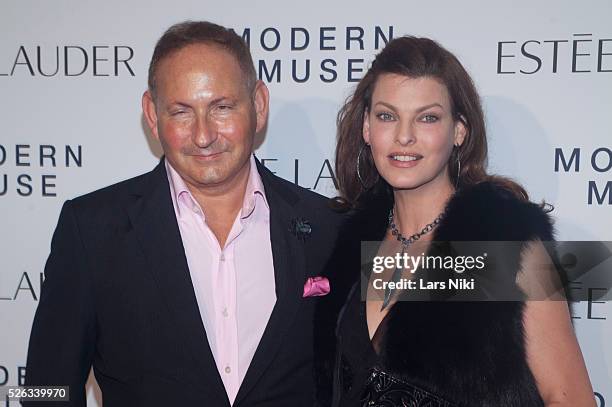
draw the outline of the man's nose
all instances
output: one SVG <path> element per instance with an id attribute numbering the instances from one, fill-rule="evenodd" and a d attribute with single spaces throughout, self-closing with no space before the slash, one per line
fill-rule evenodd
<path id="1" fill-rule="evenodd" d="M 400 121 L 400 125 L 398 126 L 398 130 L 396 136 L 396 142 L 403 146 L 413 144 L 416 140 L 415 130 L 414 127 L 410 121 Z"/>
<path id="2" fill-rule="evenodd" d="M 193 133 L 193 140 L 194 144 L 201 148 L 207 148 L 215 142 L 217 138 L 217 134 L 216 127 L 211 121 L 207 114 L 203 114 L 198 115 Z"/>

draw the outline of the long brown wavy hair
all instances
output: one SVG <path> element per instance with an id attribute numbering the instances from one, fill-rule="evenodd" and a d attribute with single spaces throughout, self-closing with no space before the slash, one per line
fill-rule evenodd
<path id="1" fill-rule="evenodd" d="M 454 148 L 449 160 L 449 171 L 452 183 L 460 188 L 484 181 L 491 181 L 511 191 L 521 199 L 528 200 L 528 196 L 524 188 L 507 178 L 488 175 L 485 170 L 487 158 L 487 143 L 484 116 L 479 95 L 471 78 L 465 69 L 453 54 L 431 39 L 406 36 L 391 40 L 377 56 L 351 96 L 348 97 L 337 118 L 337 141 L 335 167 L 340 194 L 340 202 L 353 207 L 365 193 L 374 190 L 391 190 L 390 186 L 378 175 L 370 149 L 366 147 L 362 132 L 365 112 L 371 108 L 371 99 L 377 80 L 381 74 L 392 73 L 414 78 L 431 77 L 440 81 L 447 87 L 451 102 L 452 113 L 455 120 L 460 120 L 467 127 L 467 135 L 461 147 Z M 357 164 L 362 179 L 366 185 L 362 185 L 357 176 Z M 460 161 L 460 171 L 457 180 L 458 166 L 458 157 Z"/>

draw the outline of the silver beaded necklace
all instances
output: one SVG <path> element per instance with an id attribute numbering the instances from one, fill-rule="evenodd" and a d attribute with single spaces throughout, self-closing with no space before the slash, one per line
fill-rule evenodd
<path id="1" fill-rule="evenodd" d="M 440 213 L 432 222 L 428 224 L 419 232 L 412 235 L 407 238 L 403 236 L 397 227 L 394 221 L 394 209 L 392 208 L 389 213 L 388 222 L 392 235 L 401 243 L 402 247 L 400 256 L 402 257 L 406 251 L 407 247 L 417 241 L 424 235 L 432 231 L 440 222 L 444 216 L 445 212 Z M 385 289 L 385 294 L 381 310 L 382 311 L 389 305 L 391 298 L 391 290 L 388 284 Z M 399 266 L 394 269 L 390 282 L 397 283 L 400 279 L 402 274 L 402 270 Z"/>

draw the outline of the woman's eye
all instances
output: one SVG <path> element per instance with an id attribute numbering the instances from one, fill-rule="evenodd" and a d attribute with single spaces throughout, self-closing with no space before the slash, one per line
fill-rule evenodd
<path id="1" fill-rule="evenodd" d="M 379 120 L 384 121 L 391 121 L 393 120 L 393 116 L 389 113 L 385 112 L 383 112 L 376 115 Z"/>
<path id="2" fill-rule="evenodd" d="M 424 116 L 423 116 L 421 120 L 424 122 L 429 123 L 433 123 L 437 121 L 438 121 L 438 117 L 434 115 L 429 114 Z"/>

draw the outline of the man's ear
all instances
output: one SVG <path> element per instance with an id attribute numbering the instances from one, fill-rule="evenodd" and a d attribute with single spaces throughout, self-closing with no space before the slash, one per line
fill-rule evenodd
<path id="1" fill-rule="evenodd" d="M 267 87 L 262 80 L 258 80 L 255 85 L 253 97 L 253 101 L 255 110 L 256 118 L 256 132 L 260 132 L 263 128 L 264 129 L 267 122 L 269 110 L 269 92 Z"/>
<path id="2" fill-rule="evenodd" d="M 370 145 L 370 133 L 369 114 L 369 110 L 366 108 L 364 112 L 364 117 L 363 121 L 362 134 L 364 140 L 366 144 Z"/>
<path id="3" fill-rule="evenodd" d="M 151 133 L 155 138 L 159 140 L 159 137 L 157 125 L 157 117 L 156 106 L 151 93 L 148 89 L 144 93 L 142 97 L 142 108 L 144 116 Z"/>

